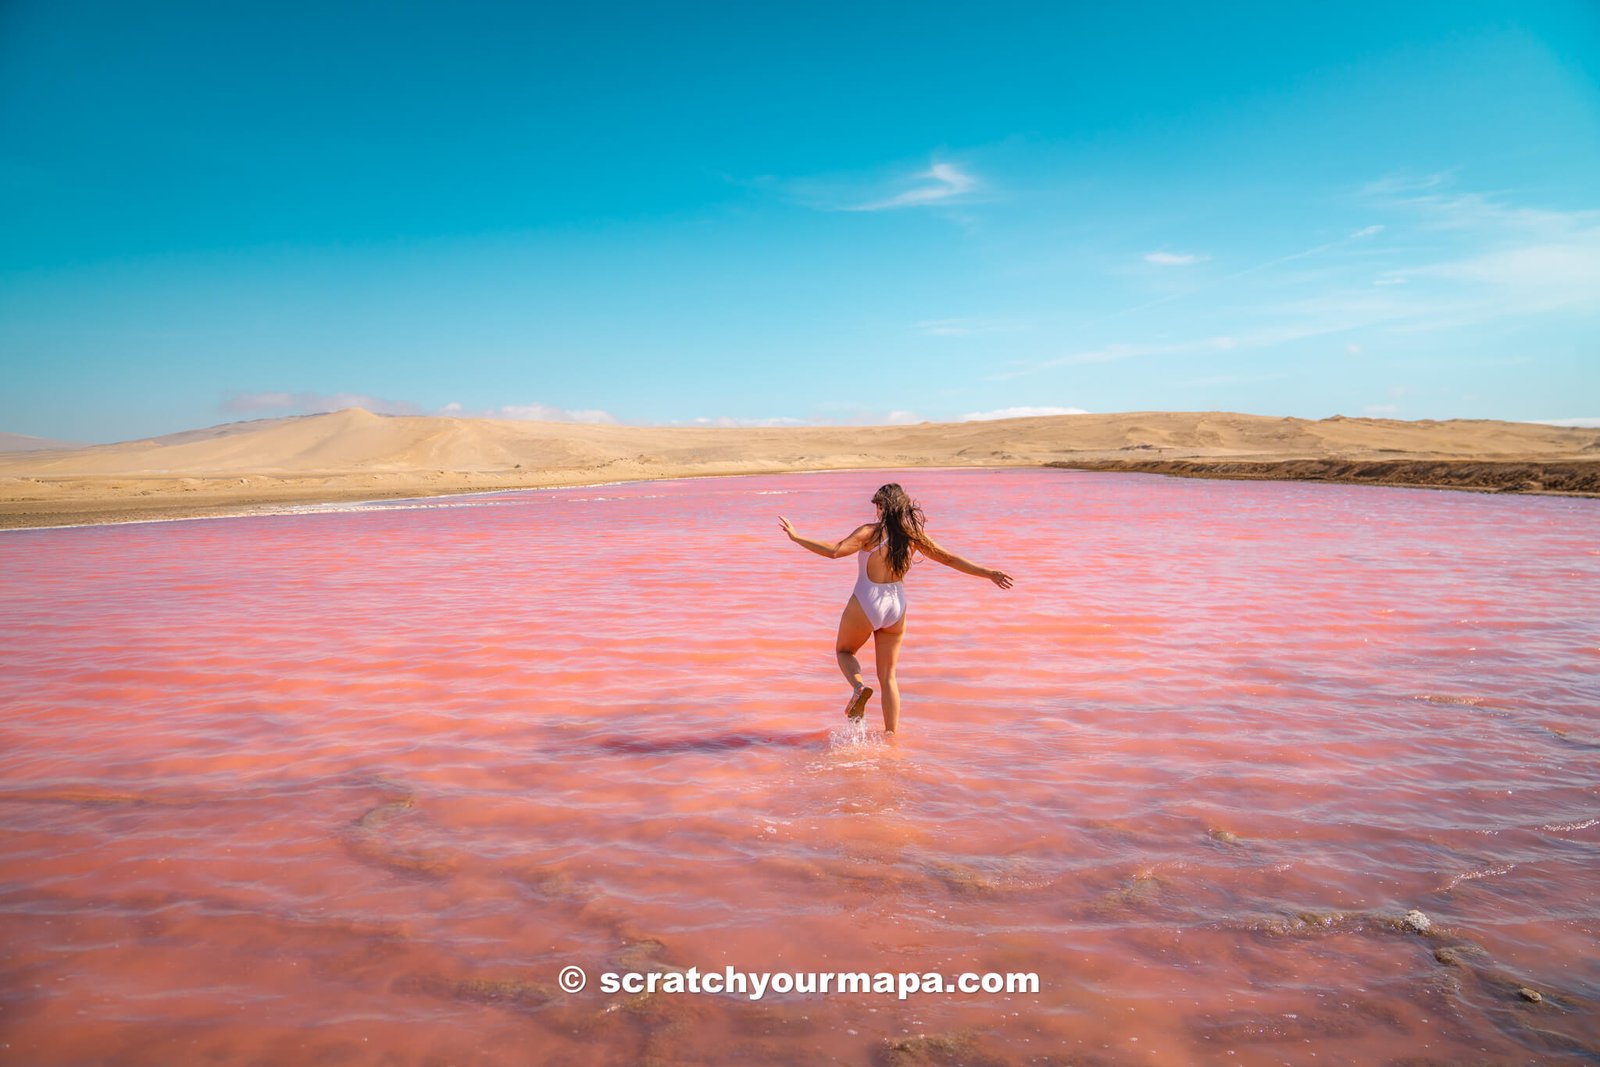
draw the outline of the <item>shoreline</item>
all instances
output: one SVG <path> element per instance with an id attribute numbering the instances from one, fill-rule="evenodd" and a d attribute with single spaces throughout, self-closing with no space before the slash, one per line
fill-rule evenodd
<path id="1" fill-rule="evenodd" d="M 1164 459 L 1060 460 L 1043 464 L 1048 467 L 1094 471 L 1158 474 L 1167 476 L 1224 480 L 1267 480 L 1462 491 L 1501 494 L 1600 498 L 1600 460 L 1536 461 L 1455 459 L 1339 459 L 1212 460 L 1173 457 Z"/>
<path id="2" fill-rule="evenodd" d="M 126 525 L 195 520 L 315 514 L 302 509 L 339 504 L 356 505 L 493 496 L 504 493 L 566 489 L 584 489 L 690 479 L 746 477 L 771 474 L 816 474 L 852 470 L 867 471 L 998 469 L 1033 469 L 1035 464 L 996 465 L 988 467 L 938 465 L 908 466 L 902 464 L 855 467 L 799 467 L 781 470 L 764 467 L 747 470 L 683 471 L 599 480 L 565 480 L 465 486 L 421 485 L 384 490 L 320 487 L 289 488 L 280 493 L 204 503 L 191 500 L 154 501 L 141 497 L 124 497 L 95 501 L 81 499 L 16 501 L 0 499 L 0 532 L 66 529 L 110 525 Z"/>
<path id="3" fill-rule="evenodd" d="M 425 416 L 383 416 L 352 408 L 331 413 L 232 423 L 143 440 L 62 450 L 0 455 L 0 529 L 95 525 L 175 519 L 271 514 L 309 506 L 676 479 L 849 470 L 1062 469 L 1228 479 L 1251 478 L 1536 494 L 1600 496 L 1600 430 L 1467 419 L 1411 422 L 1335 417 L 1314 421 L 1223 412 L 1132 412 L 881 426 L 721 427 L 647 427 Z"/>
<path id="4" fill-rule="evenodd" d="M 508 480 L 491 485 L 465 476 L 461 482 L 396 484 L 390 486 L 282 485 L 203 492 L 198 487 L 178 493 L 145 490 L 119 495 L 103 490 L 95 495 L 0 501 L 0 532 L 193 520 L 304 514 L 302 509 L 324 505 L 354 505 L 492 495 L 510 492 L 635 484 L 682 479 L 811 473 L 845 470 L 987 470 L 1050 469 L 1108 473 L 1133 473 L 1220 480 L 1275 480 L 1537 496 L 1600 498 L 1600 459 L 1555 462 L 1494 460 L 1202 459 L 1187 457 L 1136 459 L 1082 458 L 1033 463 L 884 465 L 775 468 L 763 465 L 731 470 L 670 470 L 628 478 Z M 128 484 L 140 479 L 124 477 L 117 481 Z M 237 485 L 238 478 L 218 479 Z"/>

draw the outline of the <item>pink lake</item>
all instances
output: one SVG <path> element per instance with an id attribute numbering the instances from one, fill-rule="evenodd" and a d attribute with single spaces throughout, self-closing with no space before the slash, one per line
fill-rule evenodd
<path id="1" fill-rule="evenodd" d="M 1048 1064 L 1595 1062 L 1600 1041 L 1600 501 L 1038 470 L 912 470 L 673 481 L 433 500 L 272 516 L 0 533 L 0 833 L 0 1061 L 23 1064 Z M 785 540 L 776 516 L 831 539 L 872 518 L 871 491 L 893 479 L 922 501 L 941 543 L 1017 578 L 1012 591 L 923 562 L 911 571 L 898 738 L 846 729 L 831 640 L 857 564 L 819 559 Z M 986 994 L 606 994 L 601 973 L 755 972 L 1035 973 L 1038 992 Z M 569 964 L 588 971 L 588 987 L 566 994 L 556 977 Z"/>

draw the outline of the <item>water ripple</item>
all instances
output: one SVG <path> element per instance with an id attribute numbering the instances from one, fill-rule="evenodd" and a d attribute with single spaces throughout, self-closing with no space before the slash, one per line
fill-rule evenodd
<path id="1" fill-rule="evenodd" d="M 1050 1050 L 1113 1062 L 1329 1062 L 1593 1059 L 1600 1044 L 1600 865 L 1596 861 L 1600 581 L 1594 501 L 1024 470 L 853 472 L 641 484 L 326 508 L 240 519 L 9 533 L 1 542 L 0 822 L 9 842 L 0 871 L 9 1050 L 23 1062 L 525 1062 L 530 1046 L 551 1062 L 1008 1060 Z M 1018 579 L 1010 592 L 925 562 L 912 569 L 899 735 L 839 717 L 848 690 L 834 663 L 833 636 L 855 563 L 820 560 L 781 539 L 776 507 L 811 535 L 838 537 L 869 516 L 872 489 L 892 478 L 922 497 L 939 540 Z M 560 993 L 555 972 L 574 961 L 590 969 L 1035 971 L 1042 991 L 1029 997 L 625 998 Z"/>

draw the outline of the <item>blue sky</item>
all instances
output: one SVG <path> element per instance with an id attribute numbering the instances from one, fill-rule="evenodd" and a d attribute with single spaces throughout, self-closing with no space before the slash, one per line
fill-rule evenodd
<path id="1" fill-rule="evenodd" d="M 1224 410 L 1307 417 L 1600 419 L 1600 4 L 1564 3 L 1128 4 L 805 4 L 108 4 L 17 0 L 0 7 L 0 431 L 100 442 L 353 404 L 383 411 L 693 424 L 874 423 L 1045 411 Z"/>

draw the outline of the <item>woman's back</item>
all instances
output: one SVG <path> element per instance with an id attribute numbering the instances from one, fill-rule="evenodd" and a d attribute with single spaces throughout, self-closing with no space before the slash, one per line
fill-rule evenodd
<path id="1" fill-rule="evenodd" d="M 864 577 L 876 584 L 891 584 L 902 580 L 903 576 L 894 574 L 881 546 L 863 548 L 860 553 Z"/>
<path id="2" fill-rule="evenodd" d="M 911 561 L 909 552 L 906 571 L 895 574 L 889 556 L 890 552 L 888 543 L 880 528 L 861 551 L 861 555 L 865 557 L 865 572 L 868 580 L 878 584 L 886 584 L 901 581 L 909 571 Z"/>

